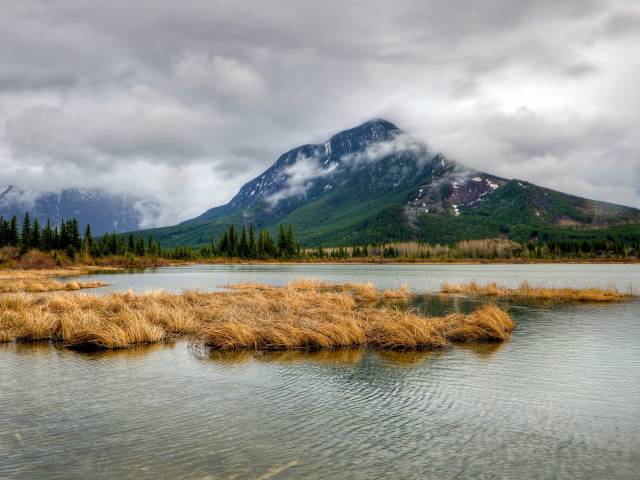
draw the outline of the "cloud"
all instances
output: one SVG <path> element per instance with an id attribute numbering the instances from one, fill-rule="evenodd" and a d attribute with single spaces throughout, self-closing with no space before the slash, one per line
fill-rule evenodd
<path id="1" fill-rule="evenodd" d="M 230 200 L 243 183 L 267 169 L 283 152 L 303 144 L 324 142 L 334 133 L 375 117 L 384 117 L 433 149 L 470 167 L 608 201 L 640 206 L 640 140 L 638 136 L 640 60 L 630 53 L 640 49 L 640 5 L 634 0 L 580 0 L 531 2 L 450 0 L 357 3 L 332 0 L 306 5 L 292 0 L 215 2 L 158 0 L 151 10 L 146 2 L 117 0 L 104 4 L 77 0 L 0 2 L 0 182 L 31 190 L 87 186 L 154 196 L 163 204 L 158 223 L 173 224 Z M 395 145 L 375 146 L 353 161 L 373 161 Z M 309 185 L 311 172 L 293 172 L 295 191 Z"/>
<path id="2" fill-rule="evenodd" d="M 284 187 L 277 193 L 265 198 L 273 206 L 281 199 L 292 196 L 304 196 L 309 188 L 311 188 L 315 180 L 324 175 L 324 171 L 317 157 L 307 157 L 299 154 L 294 163 L 283 170 L 283 173 L 286 177 L 284 183 Z"/>
<path id="3" fill-rule="evenodd" d="M 429 152 L 428 148 L 425 148 L 424 143 L 413 138 L 407 134 L 401 133 L 393 136 L 390 140 L 375 142 L 368 145 L 361 151 L 352 153 L 344 156 L 340 159 L 342 168 L 353 165 L 371 164 L 391 156 L 409 152 L 420 156 L 426 160 Z"/>

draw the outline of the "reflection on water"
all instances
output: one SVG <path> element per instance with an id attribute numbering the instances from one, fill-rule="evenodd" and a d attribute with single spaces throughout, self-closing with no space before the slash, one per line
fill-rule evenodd
<path id="1" fill-rule="evenodd" d="M 82 478 L 227 479 L 466 478 L 640 478 L 640 301 L 611 304 L 507 304 L 518 325 L 509 342 L 457 344 L 442 350 L 393 352 L 362 349 L 218 352 L 181 342 L 116 351 L 73 352 L 43 343 L 0 344 L 0 478 L 53 479 Z M 471 312 L 482 299 L 428 295 L 390 305 L 440 315 L 448 311 Z"/>

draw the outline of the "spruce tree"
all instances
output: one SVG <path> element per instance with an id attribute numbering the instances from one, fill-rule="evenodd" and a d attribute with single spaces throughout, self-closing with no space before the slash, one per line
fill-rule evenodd
<path id="1" fill-rule="evenodd" d="M 9 232 L 8 244 L 12 246 L 16 246 L 17 247 L 20 242 L 20 238 L 18 228 L 17 216 L 16 218 L 15 214 L 12 218 L 10 225 Z"/>
<path id="2" fill-rule="evenodd" d="M 265 253 L 268 258 L 273 258 L 278 255 L 277 248 L 271 235 L 269 227 L 265 227 L 265 230 L 263 235 L 263 239 L 265 247 Z"/>
<path id="3" fill-rule="evenodd" d="M 144 256 L 145 254 L 145 244 L 144 237 L 140 236 L 136 242 L 135 247 L 135 254 L 138 256 Z"/>
<path id="4" fill-rule="evenodd" d="M 71 222 L 70 237 L 71 243 L 76 251 L 79 251 L 82 243 L 78 222 L 75 217 Z"/>
<path id="5" fill-rule="evenodd" d="M 251 224 L 249 228 L 249 251 L 248 256 L 249 258 L 254 259 L 258 258 L 258 248 L 256 242 L 253 224 Z"/>
<path id="6" fill-rule="evenodd" d="M 28 250 L 31 245 L 31 236 L 32 230 L 30 217 L 28 212 L 26 212 L 22 225 L 21 239 L 22 249 L 24 251 Z"/>
<path id="7" fill-rule="evenodd" d="M 292 227 L 293 226 L 289 225 L 287 230 L 286 237 L 286 242 L 287 256 L 291 257 L 295 256 L 296 252 L 296 247 L 295 240 Z"/>
<path id="8" fill-rule="evenodd" d="M 285 231 L 284 227 L 282 223 L 280 223 L 279 230 L 277 245 L 278 251 L 278 256 L 281 258 L 285 258 L 288 253 L 288 244 L 287 235 Z"/>
<path id="9" fill-rule="evenodd" d="M 67 223 L 69 223 L 62 220 L 60 228 L 60 244 L 58 248 L 61 249 L 66 249 L 66 247 L 70 244 L 69 231 L 68 233 Z"/>
<path id="10" fill-rule="evenodd" d="M 129 252 L 134 253 L 135 249 L 135 246 L 133 234 L 130 234 L 128 238 L 128 246 Z"/>
<path id="11" fill-rule="evenodd" d="M 264 239 L 263 232 L 260 228 L 259 232 L 257 244 L 257 256 L 258 258 L 262 258 L 266 257 Z"/>
<path id="12" fill-rule="evenodd" d="M 218 247 L 217 249 L 220 256 L 230 256 L 231 252 L 230 246 L 229 237 L 227 232 L 224 232 L 218 243 Z"/>
<path id="13" fill-rule="evenodd" d="M 236 232 L 234 224 L 231 224 L 228 234 L 229 244 L 229 256 L 237 256 L 238 243 L 239 243 L 237 231 Z"/>
<path id="14" fill-rule="evenodd" d="M 248 257 L 249 249 L 249 248 L 245 226 L 243 225 L 241 234 L 238 246 L 238 253 L 240 257 L 244 259 Z"/>
<path id="15" fill-rule="evenodd" d="M 84 241 L 84 242 L 89 250 L 93 244 L 93 240 L 91 230 L 90 224 L 87 224 L 85 232 Z"/>
<path id="16" fill-rule="evenodd" d="M 57 225 L 53 230 L 52 234 L 52 238 L 53 250 L 57 250 L 61 248 L 60 243 L 60 236 L 59 231 Z"/>
<path id="17" fill-rule="evenodd" d="M 215 241 L 214 239 L 214 235 L 211 235 L 211 239 L 210 252 L 211 256 L 216 257 L 218 254 Z"/>
<path id="18" fill-rule="evenodd" d="M 0 248 L 1 248 L 7 245 L 8 241 L 9 231 L 9 225 L 7 221 L 1 216 L 0 217 Z"/>
<path id="19" fill-rule="evenodd" d="M 31 236 L 30 243 L 31 248 L 37 249 L 41 249 L 41 227 L 37 218 L 38 217 L 34 218 Z"/>

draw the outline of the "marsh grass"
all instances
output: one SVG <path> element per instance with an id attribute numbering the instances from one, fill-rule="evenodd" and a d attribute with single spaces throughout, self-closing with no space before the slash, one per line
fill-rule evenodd
<path id="1" fill-rule="evenodd" d="M 439 293 L 446 294 L 471 294 L 504 298 L 531 300 L 578 301 L 608 302 L 632 299 L 637 296 L 632 290 L 623 293 L 618 291 L 615 287 L 603 288 L 588 287 L 579 289 L 563 288 L 549 288 L 542 286 L 532 286 L 527 282 L 523 282 L 518 288 L 512 289 L 499 285 L 495 282 L 484 285 L 478 285 L 474 280 L 469 283 L 442 283 Z"/>
<path id="2" fill-rule="evenodd" d="M 27 271 L 0 271 L 0 293 L 17 292 L 44 292 L 64 290 L 78 290 L 88 288 L 95 288 L 107 285 L 107 283 L 95 281 L 89 282 L 82 282 L 72 281 L 65 283 L 60 282 L 50 277 L 55 276 L 75 276 L 85 272 L 81 270 L 31 270 Z"/>
<path id="3" fill-rule="evenodd" d="M 7 331 L 15 341 L 51 340 L 71 349 L 124 348 L 143 343 L 152 343 L 176 337 L 186 337 L 196 344 L 223 350 L 250 349 L 254 350 L 317 349 L 362 346 L 391 349 L 437 348 L 447 346 L 449 342 L 478 340 L 499 341 L 506 339 L 515 326 L 507 312 L 491 304 L 485 305 L 468 315 L 454 313 L 441 317 L 426 317 L 417 311 L 388 308 L 359 308 L 359 299 L 375 294 L 378 299 L 380 295 L 371 284 L 321 285 L 310 288 L 308 282 L 298 281 L 281 288 L 252 284 L 226 292 L 206 293 L 186 290 L 181 294 L 154 291 L 141 294 L 113 293 L 103 297 L 82 293 L 75 294 L 37 295 L 14 293 L 0 296 L 0 331 Z"/>

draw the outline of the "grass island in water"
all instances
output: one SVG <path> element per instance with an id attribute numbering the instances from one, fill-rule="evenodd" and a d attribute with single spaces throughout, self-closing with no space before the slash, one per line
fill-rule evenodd
<path id="1" fill-rule="evenodd" d="M 0 339 L 7 341 L 49 340 L 69 348 L 125 348 L 142 343 L 154 343 L 173 338 L 186 337 L 195 343 L 218 349 L 250 349 L 329 348 L 359 346 L 393 349 L 438 348 L 447 346 L 449 342 L 478 340 L 499 341 L 507 339 L 515 324 L 506 311 L 492 304 L 486 304 L 469 314 L 452 313 L 442 317 L 427 317 L 415 311 L 390 308 L 360 308 L 359 302 L 412 295 L 406 288 L 377 292 L 371 284 L 347 284 L 335 285 L 309 280 L 300 280 L 283 287 L 274 287 L 258 284 L 237 285 L 230 292 L 202 293 L 189 291 L 179 294 L 157 291 L 137 295 L 132 292 L 110 294 L 103 297 L 81 293 L 75 294 L 38 295 L 15 293 L 0 296 Z"/>

